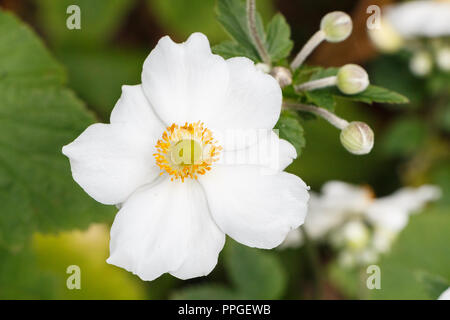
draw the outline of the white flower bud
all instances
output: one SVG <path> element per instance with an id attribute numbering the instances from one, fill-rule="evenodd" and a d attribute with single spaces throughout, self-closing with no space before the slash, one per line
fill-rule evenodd
<path id="1" fill-rule="evenodd" d="M 348 38 L 352 31 L 352 21 L 351 17 L 347 14 L 343 12 L 339 11 L 335 11 L 327 14 L 322 18 L 320 28 L 325 34 L 325 39 L 329 42 L 340 42 Z"/>
<path id="2" fill-rule="evenodd" d="M 372 130 L 366 123 L 356 121 L 350 123 L 341 131 L 340 138 L 342 144 L 346 150 L 353 154 L 360 155 L 368 154 L 373 147 L 374 143 L 374 134 Z"/>
<path id="3" fill-rule="evenodd" d="M 273 68 L 270 74 L 277 80 L 281 88 L 283 88 L 286 86 L 290 85 L 292 82 L 292 74 L 290 70 L 284 67 L 278 66 Z"/>
<path id="4" fill-rule="evenodd" d="M 269 73 L 270 71 L 270 66 L 264 63 L 258 63 L 255 65 L 256 69 L 257 69 L 263 72 L 264 73 Z"/>
<path id="5" fill-rule="evenodd" d="M 337 82 L 336 84 L 340 91 L 346 94 L 355 94 L 359 93 L 363 91 L 368 87 L 369 83 L 369 78 L 367 72 L 361 67 L 357 65 L 353 64 L 348 64 L 342 67 L 341 67 L 337 75 Z"/>
<path id="6" fill-rule="evenodd" d="M 352 250 L 358 250 L 364 248 L 367 244 L 369 240 L 369 231 L 366 225 L 359 221 L 351 221 L 346 224 L 343 228 L 342 233 L 343 231 L 343 238 L 345 242 L 346 246 L 347 246 Z"/>
<path id="7" fill-rule="evenodd" d="M 425 51 L 420 51 L 414 55 L 410 61 L 410 62 L 409 66 L 412 73 L 417 76 L 422 77 L 426 76 L 427 75 L 431 72 L 433 66 L 433 62 L 431 54 Z"/>
<path id="8" fill-rule="evenodd" d="M 379 50 L 386 53 L 393 53 L 401 49 L 404 44 L 404 40 L 402 36 L 398 33 L 389 21 L 385 18 L 381 18 L 381 20 L 379 28 L 373 28 L 368 30 L 369 36 L 372 42 L 376 47 Z"/>
<path id="9" fill-rule="evenodd" d="M 443 71 L 450 71 L 450 47 L 441 47 L 443 48 L 439 48 L 436 52 L 436 63 L 439 68 Z"/>

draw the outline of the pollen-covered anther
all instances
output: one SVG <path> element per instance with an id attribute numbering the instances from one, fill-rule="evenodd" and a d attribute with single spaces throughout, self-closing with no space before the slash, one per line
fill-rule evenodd
<path id="1" fill-rule="evenodd" d="M 203 123 L 199 121 L 195 123 L 186 123 L 182 126 L 175 124 L 167 127 L 162 136 L 157 142 L 155 147 L 157 151 L 154 155 L 156 163 L 161 170 L 161 176 L 166 172 L 171 176 L 171 181 L 180 179 L 183 183 L 185 178 L 197 179 L 198 175 L 202 175 L 211 169 L 212 163 L 218 160 L 219 154 L 222 149 L 214 139 L 212 133 L 209 129 L 205 128 Z"/>

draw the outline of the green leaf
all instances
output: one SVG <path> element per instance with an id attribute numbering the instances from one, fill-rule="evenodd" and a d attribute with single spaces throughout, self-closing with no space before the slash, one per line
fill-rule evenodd
<path id="1" fill-rule="evenodd" d="M 448 243 L 450 243 L 450 222 L 449 207 L 438 210 L 434 210 L 422 213 L 412 217 L 410 223 L 397 240 L 391 253 L 380 262 L 380 266 L 382 274 L 382 290 L 372 290 L 371 297 L 379 299 L 428 299 L 430 298 L 428 289 L 417 279 L 417 273 L 425 271 L 431 274 L 438 275 L 447 282 L 450 282 L 450 256 L 448 253 Z"/>
<path id="2" fill-rule="evenodd" d="M 391 124 L 385 133 L 382 139 L 381 144 L 382 149 L 385 154 L 396 157 L 401 156 L 405 157 L 410 156 L 421 148 L 426 140 L 428 133 L 427 127 L 425 123 L 419 119 L 411 118 L 401 118 Z"/>
<path id="3" fill-rule="evenodd" d="M 278 258 L 274 252 L 265 251 L 245 246 L 233 241 L 229 243 L 225 250 L 225 264 L 232 280 L 236 287 L 238 292 L 246 299 L 276 299 L 281 297 L 286 287 L 287 281 L 285 272 Z"/>
<path id="4" fill-rule="evenodd" d="M 218 20 L 231 37 L 238 45 L 242 47 L 241 53 L 247 52 L 252 54 L 246 56 L 255 61 L 254 57 L 258 57 L 257 61 L 261 60 L 250 35 L 247 19 L 246 6 L 245 1 L 241 0 L 218 0 L 217 13 Z M 263 41 L 265 41 L 265 35 L 262 20 L 260 15 L 256 13 L 256 21 L 258 33 Z"/>
<path id="5" fill-rule="evenodd" d="M 259 61 L 259 57 L 258 56 L 253 50 L 249 50 L 245 47 L 242 46 L 238 44 L 233 41 L 225 41 L 221 43 L 212 47 L 213 54 L 214 53 L 222 56 L 223 58 L 228 59 L 233 57 L 242 56 L 246 57 L 254 61 Z"/>
<path id="6" fill-rule="evenodd" d="M 420 271 L 416 273 L 417 280 L 422 283 L 429 295 L 430 299 L 436 299 L 450 286 L 450 282 L 445 279 L 439 275 L 431 274 L 425 271 Z"/>
<path id="7" fill-rule="evenodd" d="M 193 32 L 202 32 L 207 36 L 211 43 L 216 43 L 227 38 L 227 35 L 217 22 L 214 11 L 216 0 L 147 0 L 148 8 L 151 16 L 157 20 L 157 25 L 161 27 L 166 33 L 171 35 L 174 39 L 181 40 L 187 39 Z"/>
<path id="8" fill-rule="evenodd" d="M 35 231 L 53 232 L 66 229 L 87 227 L 91 222 L 111 219 L 111 209 L 97 204 L 87 196 L 81 188 L 76 185 L 71 176 L 68 160 L 61 153 L 61 147 L 70 142 L 94 121 L 94 117 L 86 111 L 83 104 L 68 90 L 63 86 L 65 75 L 61 68 L 53 59 L 35 35 L 15 17 L 0 10 L 0 30 L 9 30 L 0 34 L 0 142 L 0 201 L 2 205 L 2 213 L 0 217 L 0 245 L 22 244 Z"/>
<path id="9" fill-rule="evenodd" d="M 321 107 L 331 110 L 333 110 L 335 103 L 335 97 L 338 97 L 370 104 L 374 102 L 396 104 L 403 104 L 409 102 L 408 98 L 398 93 L 384 88 L 372 85 L 369 85 L 365 91 L 355 95 L 346 95 L 340 92 L 336 87 L 332 87 L 305 92 L 305 94 L 309 102 Z M 315 67 L 313 68 L 306 68 L 295 74 L 295 84 L 299 84 L 310 81 L 337 75 L 339 68 L 327 68 Z"/>
<path id="10" fill-rule="evenodd" d="M 450 101 L 446 101 L 441 105 L 439 105 L 436 111 L 433 115 L 433 118 L 437 126 L 441 129 L 447 133 L 450 133 Z"/>
<path id="11" fill-rule="evenodd" d="M 17 252 L 13 252 L 0 248 L 0 299 L 56 299 L 54 291 L 57 286 L 55 279 L 50 273 L 39 269 L 35 257 L 32 252 L 28 249 Z"/>
<path id="12" fill-rule="evenodd" d="M 109 253 L 109 229 L 106 225 L 94 224 L 86 232 L 75 231 L 58 233 L 57 235 L 49 235 L 35 234 L 30 245 L 19 251 L 10 251 L 0 248 L 0 299 L 144 299 L 148 289 L 140 279 L 124 270 L 105 263 Z M 69 290 L 65 284 L 69 276 L 66 272 L 69 265 L 78 265 L 81 270 L 81 290 Z"/>
<path id="13" fill-rule="evenodd" d="M 289 56 L 294 44 L 290 38 L 291 36 L 291 32 L 290 27 L 287 23 L 283 15 L 279 13 L 274 16 L 270 22 L 267 27 L 267 49 L 272 61 L 278 61 L 283 59 Z"/>
<path id="14" fill-rule="evenodd" d="M 368 85 L 370 86 L 364 91 L 358 94 L 354 95 L 347 95 L 339 94 L 344 98 L 352 100 L 370 104 L 374 102 L 380 103 L 395 104 L 405 104 L 409 102 L 408 98 L 400 94 L 390 90 L 380 87 L 372 85 Z"/>
<path id="15" fill-rule="evenodd" d="M 305 103 L 312 104 L 327 109 L 333 112 L 336 104 L 335 100 L 335 96 L 338 91 L 334 88 L 325 88 L 299 93 L 306 97 Z M 338 71 L 338 68 L 324 68 L 313 66 L 315 67 L 303 67 L 296 75 L 295 83 L 302 83 L 336 75 Z"/>
<path id="16" fill-rule="evenodd" d="M 62 50 L 58 52 L 59 59 L 64 63 L 68 70 L 69 80 L 69 84 L 88 105 L 90 109 L 94 110 L 104 121 L 108 120 L 112 109 L 120 96 L 121 92 L 121 86 L 124 84 L 137 84 L 141 82 L 142 63 L 149 52 L 140 51 L 113 49 L 81 50 L 72 49 L 70 50 Z"/>
<path id="17" fill-rule="evenodd" d="M 33 236 L 31 246 L 37 265 L 28 273 L 35 274 L 42 272 L 51 274 L 56 281 L 56 285 L 52 292 L 58 299 L 143 299 L 146 295 L 147 288 L 139 278 L 130 274 L 125 270 L 106 263 L 106 259 L 109 255 L 109 226 L 102 224 L 93 224 L 84 232 L 77 230 L 55 234 L 42 234 L 38 233 Z M 78 265 L 81 270 L 81 290 L 68 290 L 66 286 L 67 277 L 66 268 L 71 265 Z"/>
<path id="18" fill-rule="evenodd" d="M 175 300 L 231 300 L 240 299 L 239 295 L 228 288 L 224 286 L 220 285 L 212 284 L 202 284 L 198 285 L 193 285 L 189 287 L 180 290 L 175 293 L 171 298 Z"/>
<path id="19" fill-rule="evenodd" d="M 225 58 L 229 58 L 237 56 L 245 56 L 256 62 L 260 62 L 261 58 L 250 34 L 247 18 L 246 5 L 246 0 L 218 0 L 217 12 L 219 21 L 234 41 L 227 41 L 213 47 L 214 52 L 221 55 Z M 273 63 L 285 58 L 289 55 L 293 47 L 293 43 L 290 39 L 290 28 L 285 19 L 281 14 L 276 14 L 267 26 L 267 37 L 266 35 L 260 14 L 256 12 L 256 25 L 258 33 Z"/>
<path id="20" fill-rule="evenodd" d="M 442 283 L 450 283 L 450 256 L 448 252 L 448 244 L 450 240 L 450 222 L 449 207 L 431 210 L 412 216 L 409 225 L 402 232 L 389 253 L 383 256 L 377 264 L 381 271 L 381 290 L 370 290 L 357 282 L 366 280 L 367 278 L 361 279 L 357 271 L 340 268 L 336 266 L 334 271 L 330 275 L 334 283 L 343 291 L 350 294 L 351 299 L 355 297 L 355 290 L 359 286 L 361 293 L 371 299 L 436 299 L 439 289 L 436 283 L 443 282 L 439 285 L 442 289 Z M 424 273 L 428 274 L 424 280 Z M 428 281 L 426 285 L 423 280 Z"/>
<path id="21" fill-rule="evenodd" d="M 304 130 L 300 120 L 299 116 L 296 112 L 288 110 L 284 110 L 281 114 L 279 119 L 274 129 L 278 129 L 280 138 L 284 139 L 290 142 L 295 148 L 297 152 L 297 156 L 300 157 L 303 148 L 305 147 L 306 143 L 304 135 Z"/>
<path id="22" fill-rule="evenodd" d="M 228 274 L 233 285 L 232 288 L 224 285 L 207 283 L 195 285 L 176 291 L 172 298 L 175 299 L 208 299 L 221 300 L 244 299 L 276 299 L 281 297 L 287 285 L 287 275 L 275 253 L 248 247 L 240 244 L 230 239 L 227 243 L 224 250 L 225 266 Z"/>
<path id="23" fill-rule="evenodd" d="M 406 107 L 410 108 L 417 107 L 421 104 L 425 96 L 425 87 L 423 80 L 412 75 L 409 66 L 409 54 L 406 58 L 402 53 L 395 55 L 383 55 L 374 60 L 369 64 L 368 69 L 371 82 L 383 84 L 383 86 L 408 97 L 411 102 Z"/>
<path id="24" fill-rule="evenodd" d="M 40 23 L 53 46 L 58 47 L 64 46 L 69 47 L 98 47 L 108 42 L 112 38 L 135 3 L 135 0 L 56 0 L 36 0 L 37 12 Z M 70 5 L 79 5 L 81 13 L 81 29 L 75 29 L 71 30 L 66 27 L 66 21 L 70 15 L 65 12 Z"/>
<path id="25" fill-rule="evenodd" d="M 433 95 L 435 95 L 439 96 L 440 94 L 444 94 L 449 92 L 450 74 L 450 72 L 439 71 L 435 71 L 431 76 L 427 77 L 426 81 L 426 87 L 429 92 Z"/>
<path id="26" fill-rule="evenodd" d="M 336 103 L 335 100 L 333 93 L 328 89 L 320 89 L 318 90 L 308 91 L 304 93 L 307 98 L 308 103 L 311 103 L 315 105 L 326 109 L 332 111 L 334 111 Z"/>
<path id="27" fill-rule="evenodd" d="M 297 85 L 308 81 L 315 75 L 323 70 L 323 68 L 319 66 L 302 65 L 299 68 L 294 71 L 293 78 L 293 84 Z"/>
<path id="28" fill-rule="evenodd" d="M 450 161 L 446 160 L 436 165 L 432 168 L 431 175 L 431 182 L 436 185 L 439 186 L 442 192 L 442 196 L 439 200 L 439 204 L 450 206 Z"/>
<path id="29" fill-rule="evenodd" d="M 308 80 L 315 80 L 327 77 L 336 76 L 339 70 L 339 68 L 332 67 L 328 68 L 316 67 L 317 69 L 317 71 L 312 74 L 310 79 Z"/>

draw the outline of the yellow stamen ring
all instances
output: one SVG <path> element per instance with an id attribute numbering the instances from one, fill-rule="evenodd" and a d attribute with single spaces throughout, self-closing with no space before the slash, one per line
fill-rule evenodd
<path id="1" fill-rule="evenodd" d="M 198 175 L 202 175 L 211 169 L 212 163 L 218 160 L 219 153 L 222 149 L 213 138 L 212 133 L 209 129 L 205 128 L 203 123 L 199 121 L 195 123 L 186 123 L 182 126 L 174 124 L 166 128 L 161 138 L 157 142 L 155 147 L 157 151 L 154 155 L 156 163 L 161 170 L 161 176 L 165 172 L 169 173 L 172 181 L 180 178 L 183 183 L 185 178 L 197 179 Z"/>

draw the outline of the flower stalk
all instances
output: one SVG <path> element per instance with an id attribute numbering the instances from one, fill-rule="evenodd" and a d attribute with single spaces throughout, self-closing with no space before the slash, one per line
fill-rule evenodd
<path id="1" fill-rule="evenodd" d="M 327 87 L 334 86 L 337 84 L 337 77 L 335 76 L 329 76 L 331 77 L 327 77 L 320 79 L 314 80 L 304 83 L 295 86 L 295 90 L 298 91 L 310 91 L 318 89 Z"/>
<path id="2" fill-rule="evenodd" d="M 292 70 L 295 70 L 301 66 L 306 59 L 319 44 L 324 40 L 325 40 L 325 33 L 323 30 L 319 30 L 310 38 L 297 55 L 292 62 L 290 66 Z"/>
<path id="3" fill-rule="evenodd" d="M 260 36 L 257 29 L 256 24 L 256 7 L 255 0 L 247 0 L 247 19 L 249 31 L 253 41 L 255 45 L 259 55 L 265 64 L 271 67 L 271 60 L 263 41 Z"/>
<path id="4" fill-rule="evenodd" d="M 291 65 L 292 70 L 295 70 L 300 67 L 313 50 L 324 40 L 334 43 L 343 41 L 351 34 L 353 25 L 350 16 L 343 12 L 335 11 L 327 14 L 321 19 L 320 30 L 315 33 L 308 41 L 301 50 L 292 62 Z"/>
<path id="5" fill-rule="evenodd" d="M 350 95 L 357 94 L 363 91 L 368 87 L 370 82 L 367 72 L 361 67 L 357 65 L 353 64 L 347 64 L 340 68 L 336 76 L 325 77 L 325 78 L 314 80 L 301 84 L 295 86 L 295 90 L 300 91 L 309 91 L 327 87 L 332 86 L 337 86 L 342 93 Z"/>
<path id="6" fill-rule="evenodd" d="M 321 117 L 337 128 L 342 130 L 348 126 L 349 122 L 346 120 L 339 117 L 333 113 L 323 108 L 317 107 L 312 105 L 308 105 L 296 103 L 284 102 L 283 107 L 296 110 L 301 111 L 309 112 Z"/>

